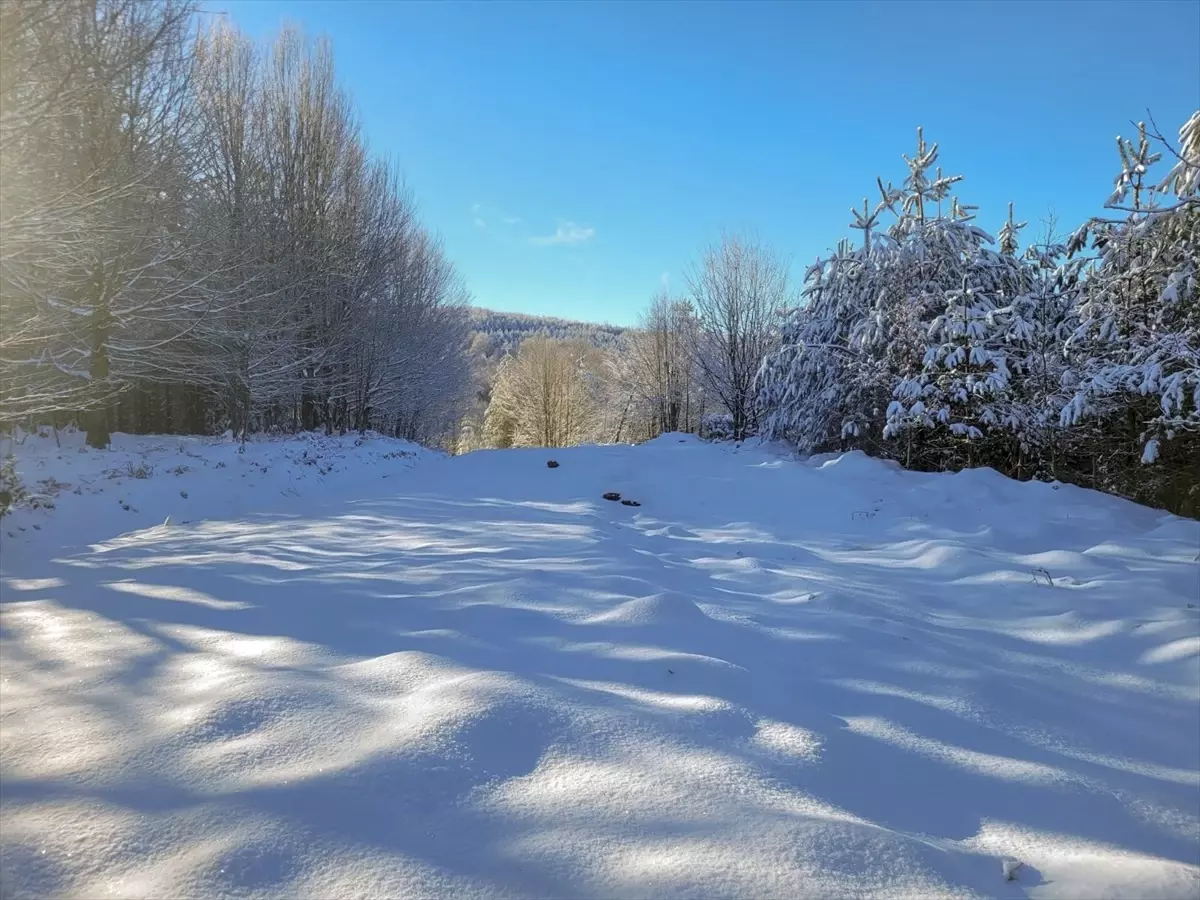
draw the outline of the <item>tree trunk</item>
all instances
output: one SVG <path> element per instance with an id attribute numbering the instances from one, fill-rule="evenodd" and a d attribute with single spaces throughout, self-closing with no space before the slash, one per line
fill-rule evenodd
<path id="1" fill-rule="evenodd" d="M 107 396 L 107 382 L 109 374 L 109 361 L 107 353 L 107 341 L 110 324 L 108 303 L 102 267 L 97 266 L 93 286 L 97 295 L 92 317 L 92 336 L 89 375 L 93 388 L 101 393 L 98 404 L 87 413 L 86 441 L 89 446 L 99 449 L 108 448 L 111 439 L 109 429 L 109 402 Z"/>

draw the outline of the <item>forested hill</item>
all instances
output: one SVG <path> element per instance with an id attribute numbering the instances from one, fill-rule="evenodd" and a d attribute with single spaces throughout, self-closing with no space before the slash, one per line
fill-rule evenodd
<path id="1" fill-rule="evenodd" d="M 488 336 L 487 356 L 500 357 L 506 352 L 514 353 L 525 338 L 535 334 L 544 334 L 556 339 L 569 340 L 573 339 L 584 340 L 598 348 L 613 347 L 627 329 L 620 326 L 580 322 L 560 318 L 494 311 L 481 308 L 471 308 L 470 323 L 472 332 Z"/>

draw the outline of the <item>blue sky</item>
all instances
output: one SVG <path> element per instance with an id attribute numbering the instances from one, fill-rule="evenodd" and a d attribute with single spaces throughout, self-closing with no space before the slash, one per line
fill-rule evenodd
<path id="1" fill-rule="evenodd" d="M 965 175 L 959 194 L 980 207 L 980 224 L 995 231 L 1011 199 L 1032 233 L 1051 207 L 1067 228 L 1100 209 L 1116 171 L 1114 139 L 1148 108 L 1171 136 L 1200 102 L 1200 0 L 1116 2 L 741 3 L 627 2 L 438 3 L 332 0 L 208 0 L 250 34 L 268 39 L 285 20 L 332 39 L 341 82 L 352 92 L 373 150 L 398 162 L 430 228 L 439 233 L 480 306 L 629 325 L 663 283 L 680 293 L 687 265 L 725 229 L 752 232 L 792 260 L 795 274 L 849 232 L 849 207 L 874 194 L 875 175 L 899 182 L 919 124 L 940 144 L 944 170 Z"/>

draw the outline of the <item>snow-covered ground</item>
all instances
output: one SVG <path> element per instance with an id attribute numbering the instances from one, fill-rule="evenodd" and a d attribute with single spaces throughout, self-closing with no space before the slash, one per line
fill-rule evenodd
<path id="1" fill-rule="evenodd" d="M 907 473 L 857 454 L 797 463 L 760 448 L 713 447 L 675 434 L 642 446 L 478 453 L 451 459 L 386 439 L 316 438 L 248 443 L 119 437 L 112 452 L 82 451 L 73 436 L 29 439 L 18 450 L 23 477 L 54 504 L 0 519 L 3 586 L 0 629 L 0 891 L 6 897 L 300 896 L 305 897 L 724 897 L 935 896 L 1196 898 L 1200 883 L 1200 524 L 1071 487 L 1013 483 L 987 470 L 938 475 Z M 607 490 L 641 501 L 637 508 L 601 500 Z"/>

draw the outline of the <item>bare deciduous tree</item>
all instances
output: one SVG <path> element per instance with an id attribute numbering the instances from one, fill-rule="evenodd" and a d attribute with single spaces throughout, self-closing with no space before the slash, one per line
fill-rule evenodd
<path id="1" fill-rule="evenodd" d="M 596 393 L 602 380 L 603 355 L 599 351 L 583 342 L 556 340 L 540 335 L 525 339 L 516 356 L 506 359 L 499 370 L 485 421 L 485 428 L 490 445 L 497 447 L 530 446 L 564 447 L 596 439 L 602 402 Z"/>
<path id="2" fill-rule="evenodd" d="M 694 312 L 689 302 L 672 299 L 662 292 L 654 297 L 642 315 L 638 328 L 628 333 L 619 354 L 614 355 L 612 379 L 625 391 L 618 435 L 651 437 L 664 432 L 697 431 L 704 411 L 704 398 L 691 352 L 696 325 Z"/>
<path id="3" fill-rule="evenodd" d="M 0 424 L 52 415 L 84 418 L 90 443 L 104 447 L 113 423 L 133 430 L 230 428 L 237 434 L 272 428 L 380 428 L 420 440 L 451 439 L 468 386 L 466 291 L 439 244 L 418 223 L 413 200 L 388 164 L 371 158 L 345 93 L 337 84 L 330 46 L 288 28 L 264 54 L 224 21 L 198 31 L 195 7 L 176 0 L 51 0 L 0 5 L 0 283 Z"/>
<path id="4" fill-rule="evenodd" d="M 762 360 L 777 342 L 777 321 L 788 300 L 787 269 L 783 262 L 765 246 L 737 236 L 727 236 L 706 251 L 699 264 L 689 272 L 687 281 L 698 325 L 690 343 L 690 352 L 706 391 L 727 409 L 732 418 L 734 439 L 742 439 L 756 426 L 755 378 Z"/>

